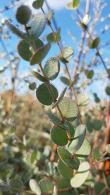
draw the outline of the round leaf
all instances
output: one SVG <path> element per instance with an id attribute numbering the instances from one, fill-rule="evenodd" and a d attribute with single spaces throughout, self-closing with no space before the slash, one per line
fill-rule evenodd
<path id="1" fill-rule="evenodd" d="M 38 88 L 36 92 L 36 96 L 41 103 L 45 105 L 51 105 L 54 101 L 51 95 L 52 93 L 54 95 L 54 99 L 57 99 L 58 96 L 58 92 L 56 88 L 52 85 L 51 84 L 47 86 L 47 84 L 45 83 L 43 84 L 41 84 Z"/>
<path id="2" fill-rule="evenodd" d="M 84 139 L 84 141 L 82 145 L 78 151 L 77 150 L 76 155 L 80 156 L 78 157 L 83 157 L 88 156 L 91 152 L 91 146 L 87 139 Z"/>
<path id="3" fill-rule="evenodd" d="M 72 154 L 79 150 L 83 143 L 86 131 L 86 129 L 85 125 L 80 125 L 76 128 L 74 137 L 75 139 L 70 143 L 72 144 L 69 144 L 68 148 L 69 152 L 73 153 Z"/>
<path id="4" fill-rule="evenodd" d="M 54 58 L 52 58 L 49 60 L 47 62 L 44 68 L 44 70 L 45 74 L 48 79 L 53 80 L 57 77 L 60 70 L 60 65 L 58 59 L 53 57 Z"/>
<path id="5" fill-rule="evenodd" d="M 54 188 L 54 184 L 51 182 L 53 181 L 51 181 L 47 178 L 40 180 L 39 184 L 41 189 L 42 193 L 48 193 L 49 192 L 50 194 L 50 191 L 52 195 L 52 193 Z"/>
<path id="6" fill-rule="evenodd" d="M 47 41 L 51 43 L 55 43 L 59 42 L 61 38 L 60 35 L 60 29 L 58 32 L 54 32 L 50 33 L 47 37 Z"/>
<path id="7" fill-rule="evenodd" d="M 79 161 L 76 157 L 72 156 L 70 152 L 64 148 L 62 147 L 58 147 L 57 151 L 58 149 L 58 154 L 60 158 L 66 166 L 68 166 L 73 169 L 77 169 L 79 166 Z"/>
<path id="8" fill-rule="evenodd" d="M 59 160 L 58 165 L 58 170 L 59 172 L 64 178 L 69 179 L 73 176 L 73 170 L 69 167 L 64 164 L 62 160 Z"/>
<path id="9" fill-rule="evenodd" d="M 29 182 L 30 189 L 33 191 L 31 192 L 33 192 L 37 195 L 41 195 L 41 190 L 37 182 L 33 179 L 32 178 Z"/>
<path id="10" fill-rule="evenodd" d="M 90 166 L 88 162 L 84 162 L 80 164 L 78 171 L 75 176 L 71 179 L 71 186 L 74 188 L 78 188 L 79 187 L 85 182 L 89 175 L 89 172 Z"/>
<path id="11" fill-rule="evenodd" d="M 33 56 L 31 57 L 30 62 L 31 65 L 38 64 L 40 64 L 44 58 L 45 58 L 48 53 L 50 49 L 50 44 L 49 44 L 45 45 L 45 46 L 38 49 L 37 50 Z"/>
<path id="12" fill-rule="evenodd" d="M 61 111 L 62 112 L 64 117 L 71 120 L 75 120 L 73 119 L 76 118 L 78 114 L 78 109 L 76 104 L 75 101 L 71 100 L 70 98 L 64 97 L 62 101 L 59 103 L 59 107 Z"/>
<path id="13" fill-rule="evenodd" d="M 18 45 L 18 52 L 19 54 L 24 60 L 29 61 L 32 55 L 32 54 L 29 48 L 30 46 L 25 40 L 21 40 Z"/>
<path id="14" fill-rule="evenodd" d="M 68 142 L 68 138 L 66 132 L 66 131 L 61 128 L 57 127 L 53 127 L 51 131 L 51 135 L 52 141 L 56 144 L 60 146 L 63 146 L 67 144 Z"/>
<path id="15" fill-rule="evenodd" d="M 16 14 L 16 18 L 18 21 L 20 23 L 24 25 L 27 24 L 31 16 L 31 11 L 29 7 L 24 5 L 21 5 L 17 10 Z"/>
<path id="16" fill-rule="evenodd" d="M 29 26 L 30 28 L 28 32 L 29 32 L 30 36 L 35 37 L 37 40 L 39 37 L 43 32 L 47 23 L 47 19 L 45 15 L 40 13 L 38 14 L 30 21 Z"/>
<path id="17" fill-rule="evenodd" d="M 45 0 L 35 0 L 32 5 L 32 6 L 36 9 L 42 8 L 44 1 Z"/>

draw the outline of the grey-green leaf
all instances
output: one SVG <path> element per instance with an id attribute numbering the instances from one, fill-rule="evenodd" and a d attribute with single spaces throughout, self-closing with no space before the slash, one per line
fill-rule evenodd
<path id="1" fill-rule="evenodd" d="M 59 172 L 64 178 L 69 179 L 73 176 L 73 169 L 64 164 L 62 160 L 59 160 L 58 165 L 58 170 Z"/>
<path id="2" fill-rule="evenodd" d="M 40 64 L 46 56 L 48 53 L 50 49 L 50 44 L 48 44 L 38 49 L 37 50 L 35 53 L 35 55 L 34 53 L 30 60 L 30 64 L 32 65 L 36 64 Z"/>
<path id="3" fill-rule="evenodd" d="M 83 157 L 88 156 L 91 152 L 91 146 L 88 140 L 85 138 L 83 143 L 79 150 L 76 152 L 76 155 L 80 156 L 78 157 Z"/>
<path id="4" fill-rule="evenodd" d="M 67 144 L 68 143 L 68 139 L 67 134 L 65 130 L 59 127 L 54 126 L 51 130 L 51 138 L 54 143 L 60 146 L 63 146 Z"/>
<path id="5" fill-rule="evenodd" d="M 31 15 L 31 11 L 29 7 L 25 5 L 20 5 L 22 6 L 18 7 L 16 14 L 16 18 L 18 22 L 24 25 L 27 24 L 30 19 Z"/>
<path id="6" fill-rule="evenodd" d="M 71 120 L 71 121 L 75 119 L 78 115 L 78 109 L 76 104 L 75 101 L 71 100 L 72 99 L 68 97 L 64 97 L 60 103 L 59 102 L 59 107 L 61 111 L 62 112 L 64 117 L 67 119 Z"/>
<path id="7" fill-rule="evenodd" d="M 68 166 L 73 169 L 77 169 L 79 166 L 79 160 L 74 156 L 72 156 L 70 152 L 63 147 L 58 147 L 57 152 L 58 150 L 58 154 L 60 158 L 66 166 Z"/>
<path id="8" fill-rule="evenodd" d="M 42 193 L 51 193 L 52 194 L 53 193 L 54 185 L 51 180 L 47 179 L 49 178 L 45 178 L 41 180 L 40 181 L 39 183 Z"/>
<path id="9" fill-rule="evenodd" d="M 71 179 L 71 186 L 74 188 L 79 188 L 83 183 L 84 185 L 84 183 L 88 177 L 89 176 L 89 172 L 90 166 L 88 162 L 82 162 L 79 167 L 78 171 L 75 176 Z"/>
<path id="10" fill-rule="evenodd" d="M 49 84 L 48 83 L 48 87 L 46 83 L 42 83 L 44 84 L 41 84 L 38 88 L 36 92 L 36 96 L 37 98 L 42 104 L 47 105 L 51 105 L 55 100 L 56 98 L 57 100 L 58 95 L 58 91 L 57 90 L 53 85 Z M 53 98 L 54 96 L 54 100 Z"/>
<path id="11" fill-rule="evenodd" d="M 69 152 L 73 153 L 72 154 L 79 150 L 83 143 L 85 136 L 86 132 L 86 128 L 84 124 L 83 126 L 82 124 L 78 126 L 75 131 L 74 140 L 70 143 L 72 144 L 69 144 L 68 148 Z"/>
<path id="12" fill-rule="evenodd" d="M 56 43 L 60 41 L 61 39 L 60 34 L 60 30 L 57 32 L 53 32 L 47 35 L 47 41 L 50 43 Z"/>
<path id="13" fill-rule="evenodd" d="M 45 0 L 35 0 L 32 5 L 32 6 L 36 9 L 42 8 L 44 1 Z"/>
<path id="14" fill-rule="evenodd" d="M 50 61 L 49 59 L 44 67 L 44 72 L 46 76 L 49 80 L 55 80 L 53 79 L 57 78 L 58 75 L 60 70 L 60 64 L 58 59 L 54 57 L 52 57 L 51 59 L 50 57 Z"/>
<path id="15" fill-rule="evenodd" d="M 32 54 L 29 48 L 30 48 L 30 46 L 27 41 L 23 40 L 22 39 L 19 43 L 17 48 L 18 50 L 19 55 L 20 55 L 24 60 L 29 61 L 32 55 Z"/>
<path id="16" fill-rule="evenodd" d="M 62 62 L 64 60 L 68 62 L 69 62 L 70 57 L 74 54 L 73 48 L 69 47 L 64 47 L 62 50 L 62 51 L 60 55 Z"/>
<path id="17" fill-rule="evenodd" d="M 44 14 L 38 13 L 40 14 L 36 14 L 35 18 L 34 16 L 33 19 L 30 21 L 29 26 L 30 28 L 28 32 L 29 32 L 30 36 L 34 37 L 33 36 L 36 38 L 34 39 L 38 39 L 39 37 L 43 32 L 47 23 L 47 18 Z"/>

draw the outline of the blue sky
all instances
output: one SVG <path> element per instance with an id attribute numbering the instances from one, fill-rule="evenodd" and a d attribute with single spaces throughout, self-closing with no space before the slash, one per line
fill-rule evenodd
<path id="1" fill-rule="evenodd" d="M 75 11 L 72 11 L 65 9 L 64 4 L 69 1 L 68 0 L 48 0 L 49 3 L 52 8 L 55 9 L 55 18 L 57 22 L 58 27 L 62 28 L 61 29 L 62 41 L 64 46 L 70 46 L 74 48 L 75 54 L 76 56 L 77 54 L 77 50 L 79 40 L 80 42 L 81 36 L 81 29 L 76 25 L 76 21 L 72 19 L 77 17 Z M 103 36 L 100 32 L 102 28 L 103 28 L 105 24 L 109 24 L 110 26 L 110 17 L 108 17 L 108 18 L 105 22 L 101 22 L 97 25 L 96 30 L 97 33 L 98 31 L 98 35 L 99 37 L 101 34 L 101 41 L 104 43 L 105 42 L 108 40 L 110 40 L 109 31 L 105 34 Z M 8 41 L 5 41 L 5 46 L 6 46 L 9 53 L 13 51 L 16 51 L 17 44 L 19 41 L 19 40 L 16 36 L 11 34 L 12 35 L 12 39 Z M 10 18 L 14 21 L 12 22 L 16 24 L 15 15 L 16 8 L 12 9 L 8 10 L 10 11 L 5 11 L 1 17 L 1 18 L 4 17 Z M 22 60 L 21 60 L 19 72 L 22 73 L 23 73 L 29 70 L 29 64 Z M 107 17 L 108 14 L 110 14 L 110 1 L 108 0 L 104 0 L 100 2 L 104 2 L 108 4 L 109 5 L 105 7 L 102 13 L 103 18 L 104 17 Z M 0 10 L 4 9 L 4 7 L 10 5 L 11 1 L 12 0 L 1 0 L 0 3 Z M 53 46 L 50 53 L 48 54 L 50 55 L 49 57 L 53 55 L 57 55 L 59 52 L 58 48 L 57 46 Z M 104 58 L 109 57 L 109 50 L 110 48 L 109 47 L 105 49 L 104 48 L 103 52 Z M 80 4 L 81 10 L 83 13 L 83 8 L 85 4 L 85 0 L 81 0 L 81 6 Z M 76 40 L 76 41 L 71 39 L 70 35 L 68 33 L 69 30 L 74 36 Z M 3 51 L 3 48 L 0 44 L 0 50 Z M 0 64 L 3 64 L 3 60 L 0 60 Z M 59 89 L 59 82 L 58 83 L 54 83 L 58 86 Z M 93 91 L 93 87 L 89 89 Z M 97 87 L 95 88 L 99 87 L 97 83 L 96 85 Z M 71 66 L 73 66 L 73 61 L 72 64 Z M 92 51 L 91 54 L 92 55 L 93 55 Z M 60 83 L 60 87 L 61 89 L 61 85 Z M 28 1 L 29 0 L 25 1 L 28 2 Z M 72 70 L 72 68 L 69 69 Z M 93 1 L 95 0 L 90 0 Z"/>

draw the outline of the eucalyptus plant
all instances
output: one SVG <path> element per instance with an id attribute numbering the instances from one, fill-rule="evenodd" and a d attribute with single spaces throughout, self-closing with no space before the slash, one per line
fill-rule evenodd
<path id="1" fill-rule="evenodd" d="M 46 13 L 44 8 L 45 0 L 35 0 L 32 5 L 35 10 L 40 9 L 41 13 L 32 14 L 32 10 L 26 5 L 21 5 L 16 12 L 16 18 L 18 22 L 24 28 L 24 32 L 8 21 L 6 22 L 11 31 L 20 38 L 17 48 L 19 56 L 24 60 L 28 61 L 30 65 L 36 68 L 36 71 L 32 71 L 32 74 L 35 79 L 39 81 L 37 86 L 35 82 L 29 85 L 29 89 L 34 90 L 37 99 L 43 106 L 47 108 L 47 114 L 49 119 L 53 124 L 51 129 L 49 130 L 52 143 L 53 143 L 53 150 L 49 160 L 51 170 L 47 171 L 42 177 L 36 179 L 37 171 L 28 179 L 28 192 L 38 195 L 47 194 L 61 195 L 83 194 L 83 193 L 88 194 L 88 189 L 95 186 L 95 174 L 96 166 L 92 164 L 92 161 L 98 160 L 97 153 L 93 148 L 91 142 L 87 137 L 89 127 L 99 129 L 101 128 L 102 124 L 100 120 L 92 119 L 86 122 L 82 116 L 81 113 L 82 106 L 84 106 L 86 101 L 83 95 L 77 91 L 75 85 L 80 74 L 77 76 L 77 67 L 73 78 L 68 67 L 71 58 L 74 54 L 74 49 L 69 46 L 65 47 L 61 47 L 61 30 L 55 31 L 53 27 L 52 22 L 54 16 L 52 10 Z M 88 45 L 89 49 L 93 49 L 96 50 L 96 55 L 101 59 L 108 76 L 110 76 L 110 72 L 103 61 L 99 49 L 100 40 L 99 37 L 94 38 L 89 34 L 88 25 L 85 21 L 80 19 L 79 24 L 84 33 L 89 35 Z M 60 80 L 66 87 L 59 93 L 56 87 L 53 83 L 53 80 L 58 79 L 61 71 L 62 64 L 64 65 L 66 73 L 60 77 Z M 57 56 L 52 56 L 48 55 L 53 45 L 54 44 L 58 45 L 59 53 Z M 80 0 L 74 0 L 68 4 L 68 8 L 77 9 L 80 4 Z M 48 26 L 52 32 L 46 35 L 46 41 L 42 42 L 41 36 Z M 94 76 L 94 70 L 85 70 L 85 73 L 88 79 L 92 79 Z M 110 88 L 108 85 L 105 92 L 110 96 Z M 31 160 L 37 157 L 34 152 Z M 88 119 L 90 115 L 86 115 L 86 119 Z M 101 101 L 96 96 L 97 101 Z M 46 59 L 50 56 L 48 60 Z"/>

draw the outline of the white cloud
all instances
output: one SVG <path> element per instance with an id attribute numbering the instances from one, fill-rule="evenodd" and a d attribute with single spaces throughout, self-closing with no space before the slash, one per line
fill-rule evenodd
<path id="1" fill-rule="evenodd" d="M 65 5 L 70 1 L 68 0 L 47 0 L 47 1 L 49 5 L 52 9 L 61 9 L 65 7 Z M 26 0 L 21 0 L 20 3 L 23 3 L 30 6 L 33 4 L 31 3 L 35 0 L 28 0 L 24 1 Z"/>
<path id="2" fill-rule="evenodd" d="M 65 7 L 65 5 L 70 1 L 68 0 L 47 0 L 47 1 L 49 4 L 51 8 L 56 9 L 61 9 Z"/>

